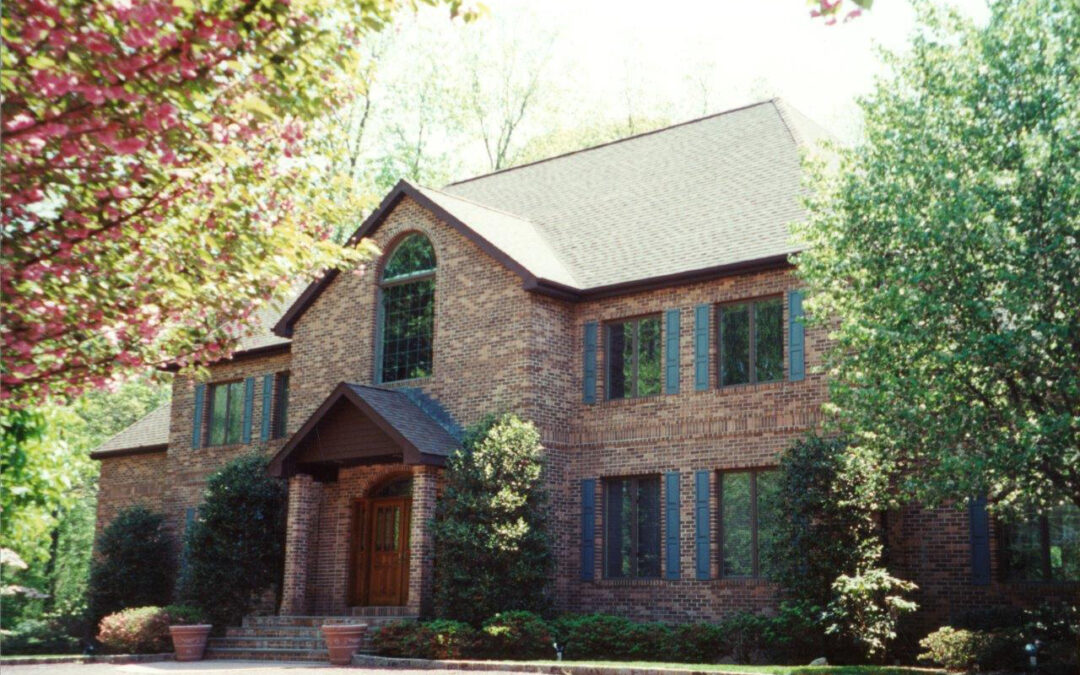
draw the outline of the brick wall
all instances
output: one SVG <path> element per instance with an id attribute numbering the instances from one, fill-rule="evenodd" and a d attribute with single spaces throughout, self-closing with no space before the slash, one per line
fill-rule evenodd
<path id="1" fill-rule="evenodd" d="M 106 458 L 101 460 L 96 518 L 95 541 L 107 525 L 121 510 L 135 506 L 141 506 L 160 513 L 166 490 L 164 476 L 167 457 L 164 451 L 149 453 Z"/>

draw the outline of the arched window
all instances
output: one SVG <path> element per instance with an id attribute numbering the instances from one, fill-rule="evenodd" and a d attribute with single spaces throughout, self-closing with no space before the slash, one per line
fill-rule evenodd
<path id="1" fill-rule="evenodd" d="M 432 372 L 434 300 L 436 260 L 434 250 L 429 240 L 421 234 L 415 233 L 405 237 L 392 252 L 384 268 L 381 283 L 381 312 L 382 316 L 379 373 L 381 383 L 430 376 Z"/>

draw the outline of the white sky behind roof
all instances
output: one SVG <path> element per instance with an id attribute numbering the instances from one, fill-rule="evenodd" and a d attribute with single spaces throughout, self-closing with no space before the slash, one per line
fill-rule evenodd
<path id="1" fill-rule="evenodd" d="M 494 20 L 528 21 L 533 26 L 517 26 L 513 29 L 547 31 L 556 35 L 552 50 L 551 73 L 570 82 L 592 102 L 607 99 L 613 114 L 626 109 L 626 92 L 648 109 L 660 105 L 675 122 L 777 95 L 843 138 L 852 139 L 859 129 L 855 97 L 868 91 L 882 67 L 875 51 L 875 44 L 890 49 L 902 49 L 913 29 L 916 15 L 909 0 L 877 0 L 872 10 L 853 21 L 830 26 L 809 17 L 809 7 L 801 0 L 485 0 Z M 954 0 L 954 4 L 966 15 L 982 22 L 989 13 L 983 0 Z"/>

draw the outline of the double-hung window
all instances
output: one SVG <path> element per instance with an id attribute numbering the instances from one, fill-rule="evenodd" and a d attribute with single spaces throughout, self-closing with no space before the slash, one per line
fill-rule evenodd
<path id="1" fill-rule="evenodd" d="M 638 477 L 605 479 L 604 484 L 604 573 L 607 578 L 643 578 L 660 577 L 660 531 L 660 476 L 643 476 Z"/>
<path id="2" fill-rule="evenodd" d="M 607 375 L 606 386 L 607 398 L 614 399 L 642 397 L 661 393 L 661 322 L 659 316 L 651 316 L 607 325 L 606 371 Z"/>
<path id="3" fill-rule="evenodd" d="M 287 428 L 287 415 L 289 380 L 289 371 L 282 371 L 275 375 L 273 408 L 272 417 L 272 434 L 275 439 L 285 437 Z"/>
<path id="4" fill-rule="evenodd" d="M 767 577 L 767 561 L 762 554 L 769 546 L 773 537 L 778 515 L 772 505 L 777 488 L 776 471 L 767 470 L 722 472 L 720 483 L 720 512 L 721 570 L 724 577 Z"/>
<path id="5" fill-rule="evenodd" d="M 765 299 L 720 305 L 719 310 L 720 386 L 778 381 L 784 377 L 783 330 L 783 305 L 781 297 Z"/>
<path id="6" fill-rule="evenodd" d="M 1018 581 L 1049 581 L 1053 582 L 1080 581 L 1080 509 L 1071 503 L 1056 508 L 1045 515 L 1024 522 L 1007 525 L 1005 529 L 1005 565 L 1008 579 Z"/>
<path id="7" fill-rule="evenodd" d="M 212 384 L 209 391 L 210 411 L 208 426 L 208 445 L 224 445 L 242 443 L 244 404 L 244 383 L 241 379 L 231 382 Z"/>

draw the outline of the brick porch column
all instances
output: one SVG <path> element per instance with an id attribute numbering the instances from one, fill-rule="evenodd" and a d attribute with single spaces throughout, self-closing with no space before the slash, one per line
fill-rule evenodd
<path id="1" fill-rule="evenodd" d="M 314 542 L 316 522 L 322 488 L 310 475 L 298 474 L 289 479 L 284 571 L 280 615 L 302 615 L 308 613 L 308 603 L 307 584 L 310 546 Z"/>
<path id="2" fill-rule="evenodd" d="M 410 531 L 409 585 L 407 607 L 414 613 L 424 616 L 430 615 L 433 607 L 433 575 L 434 547 L 433 536 L 428 523 L 435 517 L 437 469 L 431 466 L 415 466 L 414 471 Z"/>

